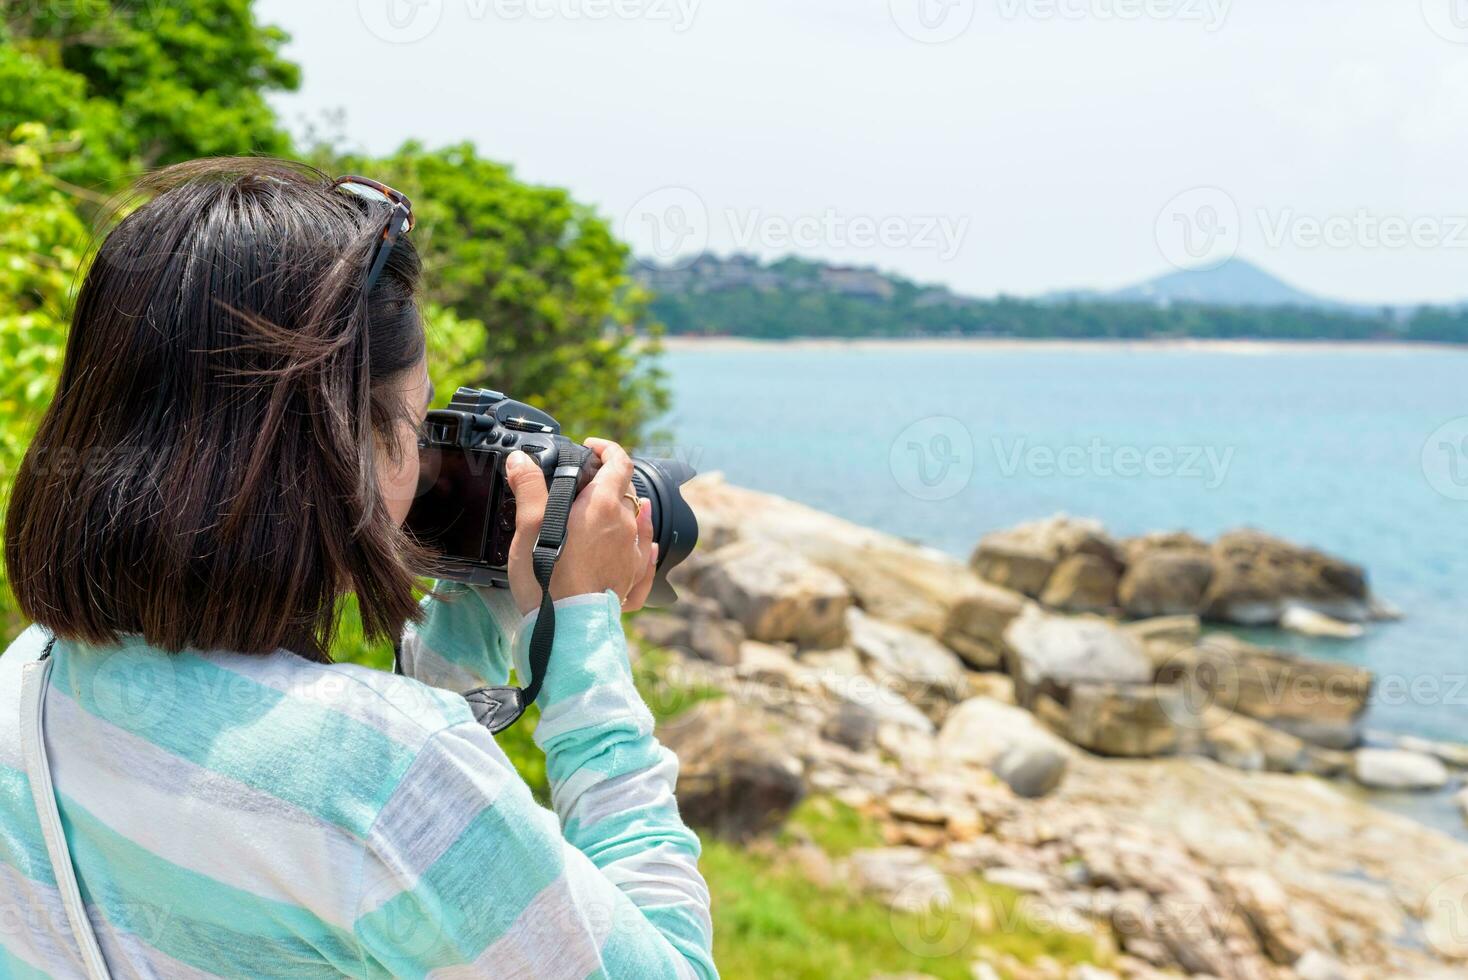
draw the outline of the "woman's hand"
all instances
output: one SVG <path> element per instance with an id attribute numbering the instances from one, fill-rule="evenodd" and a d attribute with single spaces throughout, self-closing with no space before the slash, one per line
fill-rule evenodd
<path id="1" fill-rule="evenodd" d="M 657 547 L 653 540 L 650 502 L 644 499 L 634 516 L 631 482 L 633 462 L 617 443 L 589 438 L 585 445 L 599 456 L 602 466 L 574 502 L 568 520 L 565 544 L 552 576 L 551 595 L 554 600 L 612 589 L 621 599 L 625 612 L 640 608 L 650 592 L 656 567 Z M 516 528 L 508 560 L 508 574 L 513 595 L 522 613 L 528 613 L 541 604 L 541 590 L 533 572 L 533 548 L 543 519 L 548 493 L 541 467 L 520 450 L 508 457 L 505 474 L 516 500 Z"/>

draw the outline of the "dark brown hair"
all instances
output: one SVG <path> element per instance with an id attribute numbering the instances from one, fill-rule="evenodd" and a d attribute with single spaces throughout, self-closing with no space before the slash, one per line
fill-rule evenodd
<path id="1" fill-rule="evenodd" d="M 342 595 L 355 591 L 369 637 L 392 637 L 414 613 L 412 547 L 379 498 L 374 454 L 407 410 L 385 382 L 417 363 L 424 353 L 423 330 L 413 298 L 421 266 L 411 243 L 400 239 L 370 296 L 363 289 L 370 255 L 383 230 L 388 208 L 330 188 L 326 176 L 302 165 L 263 159 L 214 159 L 176 165 L 146 178 L 141 189 L 152 197 L 106 236 L 80 290 L 58 388 L 16 477 L 5 529 L 5 557 L 11 585 L 23 612 L 61 637 L 105 644 L 132 633 L 159 647 L 269 652 L 283 647 L 325 661 Z"/>

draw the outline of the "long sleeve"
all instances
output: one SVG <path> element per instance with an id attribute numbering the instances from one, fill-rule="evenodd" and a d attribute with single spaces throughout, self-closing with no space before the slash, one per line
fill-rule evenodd
<path id="1" fill-rule="evenodd" d="M 422 621 L 408 626 L 401 639 L 399 657 L 404 674 L 428 685 L 461 693 L 483 686 L 503 685 L 507 682 L 510 664 L 510 639 L 520 618 L 509 590 L 475 587 L 441 580 L 421 604 L 424 614 Z"/>
<path id="2" fill-rule="evenodd" d="M 401 779 L 366 839 L 355 928 L 367 973 L 400 976 L 717 978 L 712 958 L 708 891 L 697 869 L 699 840 L 680 820 L 674 795 L 678 761 L 652 737 L 653 720 L 633 685 L 616 597 L 609 593 L 558 601 L 554 652 L 539 701 L 543 713 L 534 738 L 546 754 L 554 813 L 538 806 L 491 735 L 475 723 L 454 724 L 431 736 Z M 523 669 L 525 643 L 512 652 Z M 531 615 L 519 633 L 528 638 Z"/>

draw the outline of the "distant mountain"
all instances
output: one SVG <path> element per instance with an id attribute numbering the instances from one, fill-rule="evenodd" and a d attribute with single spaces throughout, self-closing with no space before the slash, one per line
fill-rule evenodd
<path id="1" fill-rule="evenodd" d="M 1148 304 L 1162 306 L 1181 304 L 1232 307 L 1291 307 L 1370 315 L 1380 314 L 1383 307 L 1365 306 L 1320 297 L 1297 288 L 1248 261 L 1236 258 L 1208 270 L 1184 270 L 1168 273 L 1135 285 L 1114 291 L 1074 291 L 1050 294 L 1045 299 Z"/>
<path id="2" fill-rule="evenodd" d="M 1297 289 L 1240 259 L 1208 271 L 1176 272 L 1119 291 L 1058 293 L 1036 299 L 962 296 L 943 286 L 921 284 L 874 268 L 833 265 L 788 257 L 769 264 L 752 255 L 704 255 L 687 264 L 635 263 L 628 271 L 653 295 L 649 311 L 670 333 L 759 337 L 1007 337 L 1125 339 L 1182 337 L 1293 340 L 1409 340 L 1468 343 L 1468 308 L 1362 307 L 1321 298 Z"/>

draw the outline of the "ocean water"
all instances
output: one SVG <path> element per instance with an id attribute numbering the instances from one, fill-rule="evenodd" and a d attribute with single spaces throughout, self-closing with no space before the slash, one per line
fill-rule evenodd
<path id="1" fill-rule="evenodd" d="M 1328 550 L 1365 566 L 1375 592 L 1404 611 L 1402 622 L 1373 624 L 1362 640 L 1319 640 L 1268 630 L 1249 634 L 1257 642 L 1369 667 L 1379 678 L 1366 723 L 1372 729 L 1468 742 L 1468 498 L 1468 427 L 1468 353 L 1444 349 L 1188 349 L 1114 346 L 990 347 L 957 345 L 811 346 L 793 345 L 680 347 L 667 353 L 675 405 L 665 423 L 678 453 L 704 471 L 722 470 L 732 482 L 789 497 L 965 558 L 984 532 L 1059 512 L 1097 517 L 1117 536 L 1180 528 L 1207 537 L 1244 524 Z M 1461 836 L 1468 836 L 1447 795 L 1375 798 Z"/>

